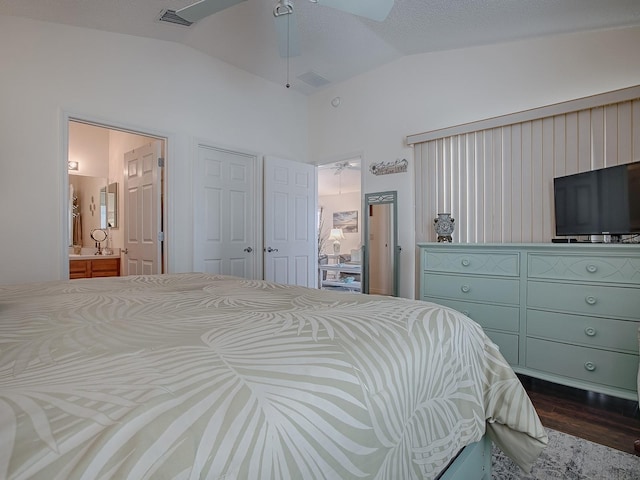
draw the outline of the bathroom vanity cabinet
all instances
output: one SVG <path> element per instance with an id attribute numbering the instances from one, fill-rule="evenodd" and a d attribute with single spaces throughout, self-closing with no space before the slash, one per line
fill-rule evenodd
<path id="1" fill-rule="evenodd" d="M 69 271 L 70 275 L 70 279 L 120 276 L 120 257 L 114 255 L 114 257 L 70 259 Z"/>

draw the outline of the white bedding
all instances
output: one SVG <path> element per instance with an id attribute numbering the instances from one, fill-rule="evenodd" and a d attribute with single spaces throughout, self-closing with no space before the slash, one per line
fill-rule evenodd
<path id="1" fill-rule="evenodd" d="M 546 435 L 524 389 L 495 346 L 477 324 L 453 310 L 425 302 L 330 292 L 205 274 L 166 275 L 93 279 L 0 287 L 0 478 L 13 479 L 165 479 L 403 479 L 436 477 L 460 448 L 483 437 L 485 426 L 524 469 L 528 469 L 546 443 Z"/>

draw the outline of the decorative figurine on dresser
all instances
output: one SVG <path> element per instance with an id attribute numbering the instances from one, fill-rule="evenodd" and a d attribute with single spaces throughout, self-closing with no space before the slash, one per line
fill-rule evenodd
<path id="1" fill-rule="evenodd" d="M 445 242 L 452 243 L 452 238 L 451 234 L 453 233 L 455 225 L 454 224 L 455 220 L 452 218 L 450 213 L 438 213 L 436 218 L 434 220 L 434 225 L 437 235 L 437 242 Z"/>

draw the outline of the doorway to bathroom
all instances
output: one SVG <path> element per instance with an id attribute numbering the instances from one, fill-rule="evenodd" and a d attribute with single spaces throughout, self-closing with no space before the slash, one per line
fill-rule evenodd
<path id="1" fill-rule="evenodd" d="M 67 148 L 69 191 L 68 199 L 69 211 L 68 240 L 70 260 L 87 257 L 105 249 L 113 257 L 120 258 L 120 275 L 165 273 L 167 269 L 166 238 L 167 233 L 166 210 L 166 138 L 151 134 L 69 117 L 67 124 L 68 139 Z M 90 233 L 102 229 L 108 234 L 102 243 L 97 242 Z"/>

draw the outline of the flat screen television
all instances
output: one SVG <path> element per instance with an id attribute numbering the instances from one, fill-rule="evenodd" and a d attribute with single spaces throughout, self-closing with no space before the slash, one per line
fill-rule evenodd
<path id="1" fill-rule="evenodd" d="M 554 178 L 555 223 L 557 236 L 590 235 L 623 235 L 640 233 L 640 161 L 571 175 Z"/>

